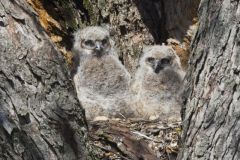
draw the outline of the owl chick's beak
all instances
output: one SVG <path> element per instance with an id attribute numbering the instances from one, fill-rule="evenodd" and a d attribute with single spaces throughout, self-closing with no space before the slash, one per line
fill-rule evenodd
<path id="1" fill-rule="evenodd" d="M 95 49 L 94 49 L 97 54 L 97 56 L 101 56 L 101 55 L 103 51 L 103 47 L 101 43 L 97 42 L 96 45 Z"/>
<path id="2" fill-rule="evenodd" d="M 154 68 L 154 72 L 158 74 L 164 67 L 161 62 L 162 61 L 156 61 L 155 64 Z"/>

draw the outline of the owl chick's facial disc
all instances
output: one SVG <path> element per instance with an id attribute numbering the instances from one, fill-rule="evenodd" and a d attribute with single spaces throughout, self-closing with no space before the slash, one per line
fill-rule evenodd
<path id="1" fill-rule="evenodd" d="M 142 63 L 140 64 L 145 64 L 145 65 L 150 67 L 154 73 L 155 72 L 157 74 L 162 70 L 166 68 L 171 66 L 175 55 L 174 54 L 173 52 L 171 55 L 171 48 L 165 47 L 166 48 L 162 47 L 161 48 L 158 46 L 150 46 L 152 47 L 145 48 L 143 52 L 144 52 L 145 56 L 141 59 Z"/>
<path id="2" fill-rule="evenodd" d="M 146 64 L 150 66 L 151 68 L 152 66 L 153 71 L 157 74 L 166 67 L 171 65 L 171 57 L 159 58 L 147 57 L 145 63 L 146 61 Z"/>
<path id="3" fill-rule="evenodd" d="M 76 33 L 75 40 L 75 42 L 80 42 L 74 44 L 78 46 L 73 46 L 76 48 L 80 48 L 85 50 L 88 52 L 84 52 L 99 57 L 102 56 L 104 52 L 104 54 L 108 53 L 111 47 L 110 41 L 110 37 L 109 32 L 101 27 L 94 26 L 92 27 L 88 27 Z"/>

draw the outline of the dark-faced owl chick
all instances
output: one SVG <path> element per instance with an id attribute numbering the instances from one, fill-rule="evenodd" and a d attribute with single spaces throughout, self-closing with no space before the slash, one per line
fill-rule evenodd
<path id="1" fill-rule="evenodd" d="M 130 82 L 130 75 L 118 58 L 117 52 L 114 48 L 114 44 L 110 37 L 109 32 L 105 29 L 101 27 L 95 26 L 87 27 L 75 33 L 75 40 L 73 49 L 74 55 L 74 73 L 73 78 L 78 96 L 79 99 L 86 112 L 87 119 L 92 119 L 98 116 L 117 117 L 122 115 L 127 116 L 130 114 L 130 107 L 128 107 Z"/>
<path id="2" fill-rule="evenodd" d="M 132 89 L 136 95 L 135 101 L 133 107 L 137 116 L 149 118 L 151 116 L 158 116 L 162 120 L 180 120 L 180 104 L 178 94 L 180 87 L 181 87 L 184 75 L 185 74 L 181 67 L 179 58 L 171 47 L 163 45 L 155 45 L 143 48 L 143 54 L 140 60 L 139 68 L 137 69 L 133 84 Z"/>

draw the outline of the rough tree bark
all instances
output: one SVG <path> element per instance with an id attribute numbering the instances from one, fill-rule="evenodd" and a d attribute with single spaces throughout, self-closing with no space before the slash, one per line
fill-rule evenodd
<path id="1" fill-rule="evenodd" d="M 10 159 L 45 160 L 64 159 L 68 160 L 73 159 L 92 159 L 88 142 L 86 136 L 87 127 L 82 109 L 78 101 L 63 58 L 40 25 L 35 12 L 24 0 L 1 0 L 0 3 L 0 160 Z"/>
<path id="2" fill-rule="evenodd" d="M 184 119 L 183 124 L 183 148 L 178 158 L 179 160 L 194 159 L 209 159 L 240 160 L 240 84 L 240 30 L 240 4 L 239 0 L 202 0 L 199 8 L 200 22 L 199 28 L 192 44 L 192 56 L 190 61 L 190 65 L 186 79 L 184 94 L 186 107 L 183 111 L 183 115 Z"/>

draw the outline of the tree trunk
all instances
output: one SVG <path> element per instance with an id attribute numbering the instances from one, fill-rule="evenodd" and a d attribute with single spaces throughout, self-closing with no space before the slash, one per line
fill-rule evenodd
<path id="1" fill-rule="evenodd" d="M 87 127 L 82 109 L 78 101 L 63 58 L 40 25 L 35 12 L 24 0 L 1 0 L 0 5 L 0 145 L 0 160 L 10 159 L 45 160 L 64 159 L 68 160 L 75 159 L 91 159 L 92 154 L 86 136 Z"/>
<path id="2" fill-rule="evenodd" d="M 183 93 L 186 106 L 183 110 L 183 148 L 178 157 L 179 160 L 211 159 L 238 160 L 240 159 L 240 108 L 240 84 L 239 86 L 240 78 L 240 33 L 239 29 L 240 19 L 240 7 L 239 0 L 217 0 L 213 1 L 209 0 L 202 0 L 199 8 L 200 22 L 198 30 L 192 43 L 192 55 L 189 69 L 187 73 L 184 94 Z"/>

